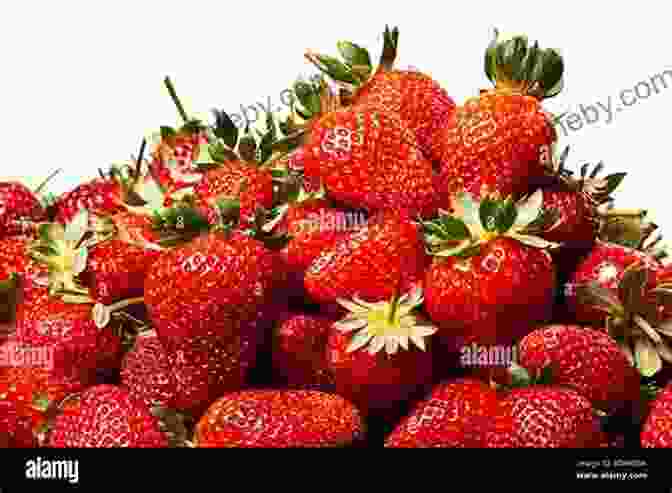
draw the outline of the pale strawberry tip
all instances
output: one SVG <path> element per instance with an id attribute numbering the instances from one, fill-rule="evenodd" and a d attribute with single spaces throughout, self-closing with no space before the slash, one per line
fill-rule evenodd
<path id="1" fill-rule="evenodd" d="M 395 297 L 391 300 L 372 303 L 364 301 L 355 296 L 352 301 L 338 298 L 338 303 L 352 313 L 334 324 L 334 328 L 344 333 L 355 332 L 346 351 L 350 353 L 368 347 L 369 354 L 374 355 L 383 350 L 389 355 L 393 355 L 397 353 L 400 347 L 405 350 L 409 349 L 412 342 L 419 350 L 426 351 L 425 339 L 437 332 L 438 328 L 430 325 L 423 325 L 424 321 L 413 312 L 423 303 L 422 289 L 416 288 L 400 297 Z"/>

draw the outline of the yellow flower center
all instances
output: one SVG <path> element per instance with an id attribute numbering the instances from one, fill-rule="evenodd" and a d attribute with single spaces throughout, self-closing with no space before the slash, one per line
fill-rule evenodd
<path id="1" fill-rule="evenodd" d="M 368 326 L 368 332 L 374 336 L 397 335 L 394 333 L 398 332 L 401 324 L 401 318 L 398 309 L 394 315 L 391 314 L 392 306 L 391 304 L 384 309 L 370 311 L 367 315 Z"/>

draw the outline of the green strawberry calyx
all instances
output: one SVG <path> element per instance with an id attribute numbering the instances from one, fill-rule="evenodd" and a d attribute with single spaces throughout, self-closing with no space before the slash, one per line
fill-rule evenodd
<path id="1" fill-rule="evenodd" d="M 469 256 L 478 253 L 482 245 L 500 237 L 508 237 L 528 246 L 544 249 L 558 247 L 557 243 L 547 241 L 531 234 L 543 228 L 546 219 L 543 213 L 543 192 L 539 190 L 517 203 L 510 198 L 502 200 L 486 198 L 479 202 L 466 192 L 459 197 L 453 215 L 441 210 L 438 219 L 421 223 L 424 229 L 428 253 L 436 257 Z"/>
<path id="2" fill-rule="evenodd" d="M 603 287 L 595 282 L 574 286 L 577 303 L 595 307 L 604 311 L 606 327 L 632 365 L 645 377 L 652 377 L 660 371 L 664 361 L 672 363 L 672 318 L 664 318 L 664 313 L 672 309 L 672 282 L 660 282 L 654 285 L 650 281 L 650 270 L 636 261 L 626 269 L 616 292 Z"/>
<path id="3" fill-rule="evenodd" d="M 420 318 L 414 311 L 423 303 L 423 294 L 421 288 L 415 287 L 412 291 L 402 296 L 395 295 L 390 301 L 384 301 L 373 303 L 367 302 L 354 295 L 352 300 L 338 299 L 338 303 L 351 312 L 345 318 L 335 323 L 334 327 L 342 333 L 354 333 L 346 352 L 353 352 L 367 347 L 369 354 L 374 355 L 384 349 L 386 354 L 391 356 L 397 353 L 400 348 L 408 351 L 411 343 L 422 351 L 426 350 L 425 339 L 435 333 L 438 329 Z"/>
<path id="4" fill-rule="evenodd" d="M 541 99 L 553 97 L 561 92 L 563 87 L 564 62 L 559 53 L 553 49 L 541 49 L 536 41 L 531 47 L 525 35 L 516 35 L 503 39 L 495 28 L 493 40 L 486 49 L 484 59 L 486 76 L 495 84 L 497 89 L 507 92 L 516 92 L 530 95 Z"/>
<path id="5" fill-rule="evenodd" d="M 43 223 L 38 226 L 37 239 L 30 244 L 29 255 L 36 261 L 48 267 L 48 275 L 44 282 L 48 287 L 51 295 L 58 296 L 67 301 L 85 303 L 90 302 L 87 289 L 80 284 L 78 278 L 84 271 L 87 265 L 89 246 L 87 241 L 90 237 L 89 232 L 89 212 L 82 208 L 66 226 L 56 223 Z"/>

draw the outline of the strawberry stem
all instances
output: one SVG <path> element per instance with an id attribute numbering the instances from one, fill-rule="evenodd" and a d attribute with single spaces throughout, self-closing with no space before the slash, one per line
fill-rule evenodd
<path id="1" fill-rule="evenodd" d="M 139 154 L 137 158 L 136 163 L 134 174 L 134 183 L 138 183 L 142 174 L 141 171 L 144 155 L 146 147 L 146 139 L 143 138 L 140 149 Z"/>
<path id="2" fill-rule="evenodd" d="M 50 181 L 57 175 L 63 171 L 62 169 L 57 169 L 48 176 L 34 191 L 35 194 L 39 194 Z"/>
<path id="3" fill-rule="evenodd" d="M 169 77 L 164 78 L 164 83 L 181 117 L 186 124 L 189 120 L 185 110 L 182 104 L 177 95 L 173 84 Z"/>

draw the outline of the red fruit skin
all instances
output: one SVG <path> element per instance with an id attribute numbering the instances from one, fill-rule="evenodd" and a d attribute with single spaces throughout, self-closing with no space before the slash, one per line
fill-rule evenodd
<path id="1" fill-rule="evenodd" d="M 120 337 L 107 328 L 101 330 L 94 323 L 91 312 L 92 306 L 88 304 L 69 304 L 45 294 L 18 306 L 16 320 L 16 338 L 20 343 L 36 347 L 49 346 L 53 354 L 55 375 L 71 375 L 74 368 L 85 373 L 99 368 L 116 368 L 120 365 L 121 343 Z"/>
<path id="2" fill-rule="evenodd" d="M 410 398 L 425 385 L 431 384 L 433 376 L 433 360 L 430 344 L 425 352 L 415 348 L 401 349 L 395 355 L 389 356 L 384 350 L 373 356 L 364 349 L 350 353 L 346 351 L 351 339 L 351 335 L 342 333 L 335 329 L 331 329 L 326 350 L 328 366 L 334 378 L 337 393 L 355 404 L 364 414 L 387 415 L 394 412 L 397 406 Z"/>
<path id="3" fill-rule="evenodd" d="M 327 250 L 335 246 L 339 241 L 365 224 L 366 220 L 364 214 L 351 211 L 341 211 L 330 206 L 329 202 L 323 199 L 310 199 L 295 206 L 290 206 L 287 213 L 286 222 L 286 229 L 291 238 L 282 253 L 286 260 L 288 267 L 302 276 L 314 260 Z"/>
<path id="4" fill-rule="evenodd" d="M 22 184 L 14 182 L 0 182 L 0 238 L 25 234 L 29 232 L 29 228 L 26 222 L 39 222 L 47 220 L 46 211 L 38 198 L 32 191 Z"/>
<path id="5" fill-rule="evenodd" d="M 543 209 L 552 209 L 559 215 L 556 226 L 551 230 L 539 234 L 538 236 L 548 241 L 560 243 L 565 247 L 579 248 L 591 244 L 596 237 L 598 228 L 597 222 L 593 220 L 595 213 L 594 207 L 589 202 L 585 195 L 576 192 L 550 189 L 544 189 L 543 194 Z"/>
<path id="6" fill-rule="evenodd" d="M 31 418 L 26 416 L 20 412 L 18 406 L 14 402 L 6 400 L 0 399 L 0 449 L 9 448 L 37 448 L 38 444 L 37 440 L 33 432 L 33 424 Z"/>
<path id="7" fill-rule="evenodd" d="M 421 214 L 427 217 L 436 211 L 434 196 L 432 163 L 423 156 L 411 131 L 397 114 L 374 107 L 362 105 L 328 113 L 313 123 L 309 138 L 305 145 L 304 174 L 310 178 L 320 178 L 329 197 L 348 207 L 373 212 L 390 208 L 407 210 L 414 216 Z"/>
<path id="8" fill-rule="evenodd" d="M 473 343 L 484 345 L 493 344 L 509 344 L 530 332 L 540 322 L 546 321 L 551 315 L 555 288 L 555 270 L 550 255 L 543 250 L 525 246 L 510 238 L 498 238 L 483 245 L 480 253 L 465 260 L 452 257 L 437 259 L 427 271 L 425 279 L 425 308 L 429 316 L 439 327 L 437 334 L 450 348 L 457 349 Z"/>
<path id="9" fill-rule="evenodd" d="M 208 358 L 205 362 L 194 364 L 185 360 L 181 353 L 175 355 L 168 353 L 155 333 L 140 335 L 131 351 L 125 355 L 121 371 L 121 383 L 133 397 L 142 401 L 149 407 L 158 406 L 200 416 L 212 402 L 225 392 L 239 390 L 245 383 L 245 378 L 249 367 L 253 364 L 256 350 L 255 340 L 248 341 L 243 338 L 232 338 L 229 349 L 229 354 L 224 354 L 221 347 L 215 347 L 211 352 L 207 352 L 207 348 L 201 348 Z"/>
<path id="10" fill-rule="evenodd" d="M 113 180 L 98 178 L 82 184 L 74 189 L 60 196 L 54 205 L 56 212 L 56 221 L 62 224 L 66 224 L 72 220 L 77 213 L 82 209 L 87 209 L 89 213 L 104 216 L 113 214 L 122 210 L 120 203 L 121 187 L 119 183 Z"/>
<path id="11" fill-rule="evenodd" d="M 159 427 L 159 422 L 142 402 L 135 399 L 124 389 L 110 385 L 98 385 L 83 392 L 76 402 L 65 412 L 56 418 L 49 440 L 49 447 L 56 448 L 168 448 L 168 440 Z"/>
<path id="12" fill-rule="evenodd" d="M 328 366 L 326 358 L 326 348 L 330 330 L 334 320 L 328 317 L 305 314 L 293 314 L 275 328 L 273 341 L 272 358 L 274 375 L 280 383 L 287 387 L 328 391 L 334 390 L 334 378 Z"/>
<path id="13" fill-rule="evenodd" d="M 130 244 L 118 239 L 110 239 L 91 248 L 88 255 L 87 269 L 84 275 L 87 280 L 91 297 L 98 302 L 105 304 L 110 304 L 121 299 L 137 297 L 142 296 L 145 276 L 150 266 L 158 257 L 159 251 L 144 248 L 140 246 Z"/>
<path id="14" fill-rule="evenodd" d="M 194 194 L 197 199 L 196 203 L 205 213 L 213 225 L 217 222 L 217 215 L 214 207 L 218 199 L 227 198 L 238 198 L 240 202 L 240 215 L 242 221 L 251 220 L 256 208 L 260 206 L 268 210 L 273 206 L 273 175 L 268 169 L 261 169 L 253 164 L 240 161 L 228 161 L 205 173 L 203 180 L 194 187 Z"/>
<path id="15" fill-rule="evenodd" d="M 574 390 L 559 387 L 541 386 L 532 386 L 512 390 L 500 399 L 496 416 L 485 438 L 488 448 L 594 448 L 600 445 L 603 435 L 590 402 Z"/>
<path id="16" fill-rule="evenodd" d="M 338 298 L 350 299 L 356 295 L 364 300 L 373 302 L 391 299 L 397 286 L 401 292 L 407 292 L 421 281 L 429 261 L 418 225 L 410 220 L 404 213 L 399 214 L 393 211 L 388 211 L 370 218 L 367 224 L 340 241 L 332 248 L 316 258 L 305 273 L 304 286 L 307 293 L 314 301 L 324 304 L 334 304 Z"/>
<path id="17" fill-rule="evenodd" d="M 603 332 L 574 325 L 553 325 L 538 328 L 519 343 L 519 364 L 533 374 L 537 374 L 546 367 L 552 367 L 553 384 L 572 388 L 590 400 L 595 408 L 611 413 L 620 411 L 637 404 L 640 398 L 640 378 L 638 372 L 629 362 L 613 339 Z"/>
<path id="18" fill-rule="evenodd" d="M 618 299 L 618 284 L 622 279 L 626 268 L 636 263 L 640 264 L 652 273 L 661 267 L 661 263 L 645 253 L 620 245 L 598 241 L 588 255 L 581 261 L 576 270 L 572 275 L 565 289 L 565 298 L 568 310 L 575 318 L 577 322 L 595 325 L 600 327 L 604 324 L 606 315 L 603 310 L 580 302 L 576 295 L 576 286 L 593 282 L 598 283 L 602 288 L 610 290 Z"/>
<path id="19" fill-rule="evenodd" d="M 468 378 L 461 378 L 436 385 L 426 399 L 416 405 L 410 414 L 399 423 L 385 441 L 385 448 L 485 448 L 484 431 L 497 410 L 498 392 L 482 381 Z"/>
<path id="20" fill-rule="evenodd" d="M 243 234 L 234 234 L 230 237 L 216 233 L 201 236 L 186 245 L 163 252 L 150 268 L 145 281 L 145 303 L 160 339 L 168 351 L 186 350 L 198 338 L 230 338 L 239 335 L 246 324 L 256 318 L 257 311 L 271 299 L 274 289 L 285 277 L 285 273 L 278 271 L 278 259 L 276 254 L 266 249 L 262 243 Z"/>
<path id="21" fill-rule="evenodd" d="M 440 193 L 453 197 L 463 191 L 469 192 L 477 199 L 493 194 L 503 198 L 509 196 L 518 196 L 529 192 L 530 187 L 542 180 L 545 174 L 543 163 L 543 150 L 550 147 L 558 138 L 548 116 L 541 107 L 539 100 L 531 96 L 499 93 L 495 91 L 487 91 L 477 98 L 472 99 L 452 113 L 446 125 L 433 141 L 433 155 L 440 156 L 441 166 L 441 184 Z"/>
<path id="22" fill-rule="evenodd" d="M 365 104 L 382 108 L 386 111 L 398 114 L 401 118 L 415 134 L 419 147 L 428 158 L 438 161 L 442 157 L 432 153 L 432 143 L 447 124 L 456 107 L 455 102 L 441 86 L 429 76 L 418 71 L 410 70 L 391 70 L 378 72 L 357 91 L 353 104 Z"/>
<path id="23" fill-rule="evenodd" d="M 668 384 L 658 395 L 653 403 L 652 407 L 642 429 L 640 437 L 642 448 L 672 448 L 672 385 Z"/>
<path id="24" fill-rule="evenodd" d="M 338 396 L 316 391 L 304 390 L 250 390 L 225 395 L 216 401 L 196 425 L 194 440 L 199 448 L 328 448 L 349 446 L 361 439 L 364 433 L 364 425 L 360 414 L 354 406 Z"/>
<path id="25" fill-rule="evenodd" d="M 168 194 L 193 186 L 192 182 L 184 180 L 181 175 L 194 175 L 203 174 L 195 167 L 193 162 L 197 155 L 199 145 L 208 143 L 207 136 L 199 132 L 188 131 L 163 140 L 152 153 L 152 159 L 150 163 L 150 172 L 166 190 Z"/>

